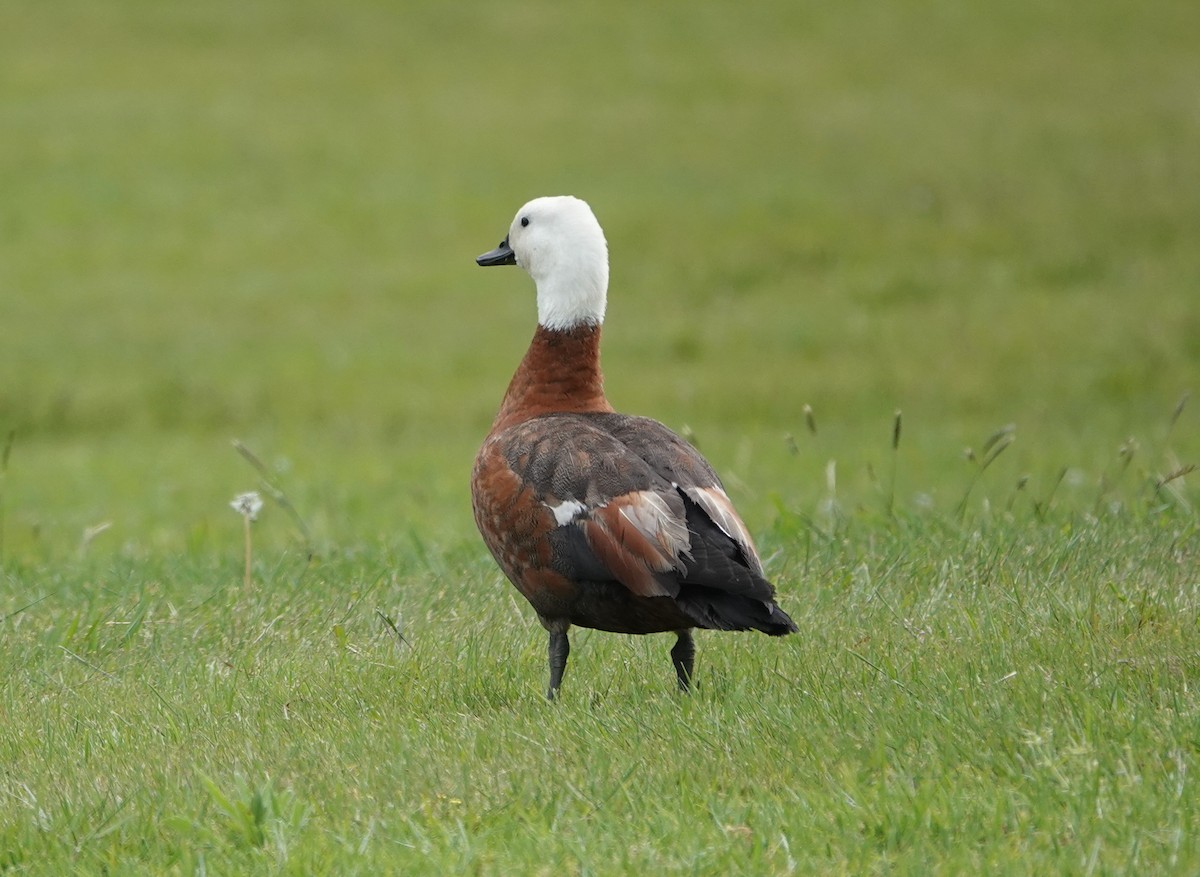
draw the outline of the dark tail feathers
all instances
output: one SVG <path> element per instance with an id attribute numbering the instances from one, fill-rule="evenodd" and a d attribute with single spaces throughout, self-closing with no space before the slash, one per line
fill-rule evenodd
<path id="1" fill-rule="evenodd" d="M 780 636 L 797 632 L 798 628 L 794 622 L 774 601 L 766 602 L 757 599 L 701 587 L 685 587 L 677 597 L 676 602 L 701 628 L 723 630 L 757 630 L 772 636 Z"/>

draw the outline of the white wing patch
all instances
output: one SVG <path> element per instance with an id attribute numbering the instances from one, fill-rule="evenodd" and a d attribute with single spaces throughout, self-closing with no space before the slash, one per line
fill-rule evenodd
<path id="1" fill-rule="evenodd" d="M 633 495 L 637 501 L 620 505 L 619 513 L 644 535 L 655 543 L 679 566 L 679 558 L 691 559 L 690 538 L 685 522 L 677 516 L 661 496 L 651 491 L 641 491 Z"/>
<path id="2" fill-rule="evenodd" d="M 554 516 L 557 525 L 563 526 L 569 523 L 582 512 L 586 511 L 587 507 L 585 504 L 577 500 L 568 500 L 556 505 L 545 504 L 550 510 Z"/>

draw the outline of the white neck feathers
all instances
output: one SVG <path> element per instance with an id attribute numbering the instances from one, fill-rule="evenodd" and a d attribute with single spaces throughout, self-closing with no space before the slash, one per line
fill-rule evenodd
<path id="1" fill-rule="evenodd" d="M 566 330 L 581 325 L 602 325 L 605 316 L 608 279 L 608 266 L 605 252 L 603 258 L 573 259 L 574 264 L 559 265 L 556 271 L 543 273 L 535 279 L 537 290 L 538 323 L 544 327 L 553 330 Z"/>

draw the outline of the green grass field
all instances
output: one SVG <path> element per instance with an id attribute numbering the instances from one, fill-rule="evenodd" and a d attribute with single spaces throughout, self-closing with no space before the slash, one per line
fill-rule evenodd
<path id="1" fill-rule="evenodd" d="M 4 2 L 0 46 L 0 874 L 1194 874 L 1200 871 L 1200 489 L 1200 267 L 1200 6 L 1190 0 L 983 4 L 609 3 Z M 724 477 L 802 634 L 786 639 L 701 633 L 694 695 L 675 694 L 666 637 L 632 638 L 578 630 L 560 703 L 545 704 L 545 635 L 474 534 L 466 485 L 474 454 L 534 326 L 533 285 L 520 270 L 480 272 L 472 258 L 495 245 L 523 200 L 567 191 L 589 200 L 607 231 L 613 261 L 604 366 L 613 403 L 689 433 Z M 253 530 L 252 578 L 243 582 L 243 523 L 228 502 L 263 483 L 231 441 L 253 450 L 296 514 L 271 499 Z"/>

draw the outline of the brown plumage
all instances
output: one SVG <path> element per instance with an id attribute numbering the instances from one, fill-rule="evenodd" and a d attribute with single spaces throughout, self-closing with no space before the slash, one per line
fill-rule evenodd
<path id="1" fill-rule="evenodd" d="M 671 652 L 679 686 L 686 690 L 691 683 L 694 651 L 691 629 L 758 630 L 777 636 L 798 630 L 776 602 L 749 534 L 709 464 L 686 442 L 657 421 L 615 413 L 604 394 L 600 363 L 600 339 L 607 289 L 607 253 L 602 231 L 586 203 L 570 197 L 537 199 L 521 207 L 502 245 L 477 259 L 480 265 L 521 264 L 537 281 L 539 324 L 477 458 L 472 477 L 472 498 L 476 524 L 501 569 L 533 607 L 549 634 L 550 698 L 558 692 L 569 651 L 568 628 L 573 625 L 622 633 L 676 632 L 678 640 Z"/>

